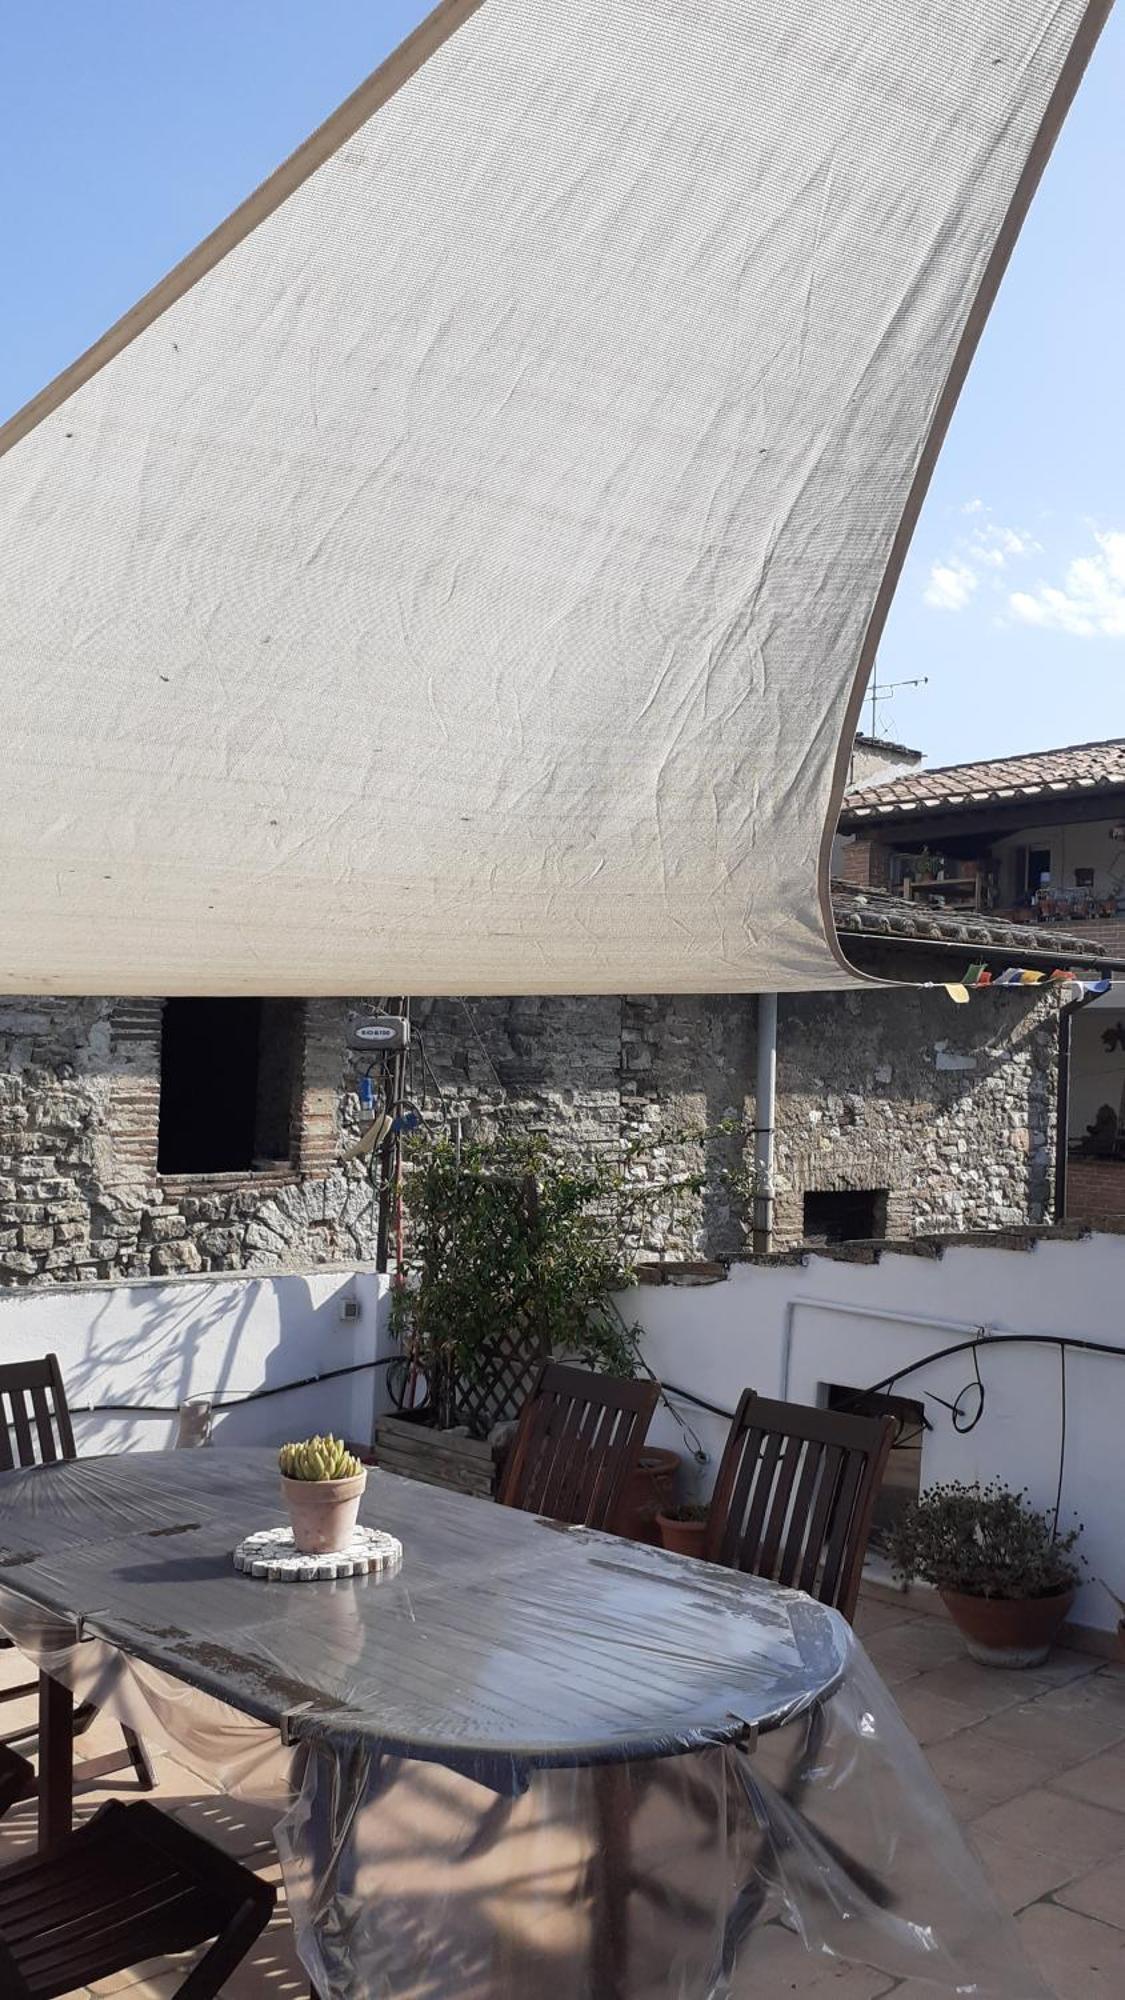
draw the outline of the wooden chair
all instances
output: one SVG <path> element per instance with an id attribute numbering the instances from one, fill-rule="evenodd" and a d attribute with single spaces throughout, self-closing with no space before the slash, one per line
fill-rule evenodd
<path id="1" fill-rule="evenodd" d="M 659 1383 L 649 1380 L 616 1378 L 547 1361 L 522 1410 L 497 1497 L 500 1503 L 575 1525 L 612 1530 L 629 1481 L 635 1470 L 660 1393 Z"/>
<path id="2" fill-rule="evenodd" d="M 710 1508 L 703 1555 L 711 1561 L 806 1591 L 852 1620 L 875 1502 L 896 1430 L 893 1417 L 871 1418 L 762 1399 L 748 1388 L 741 1397 L 724 1452 Z"/>
<path id="3" fill-rule="evenodd" d="M 894 1418 L 868 1418 L 760 1398 L 749 1388 L 742 1393 L 724 1451 L 710 1507 L 703 1552 L 708 1560 L 808 1592 L 852 1621 L 875 1502 L 896 1430 Z M 809 1825 L 802 1810 L 805 1794 L 818 1769 L 827 1721 L 826 1705 L 817 1703 L 803 1720 L 803 1738 L 779 1791 L 813 1851 L 818 1847 L 876 1907 L 889 1907 L 888 1887 L 825 1833 Z M 727 1921 L 723 1950 L 724 1972 L 732 1974 L 739 1949 L 761 1917 L 776 1864 L 768 1837 L 757 1865 L 736 1896 Z M 752 1798 L 756 1792 L 752 1753 L 738 1752 L 745 1760 L 745 1783 Z M 771 1839 L 778 1848 L 791 1844 L 796 1835 L 775 1829 Z"/>
<path id="4" fill-rule="evenodd" d="M 57 1357 L 52 1354 L 40 1359 L 0 1365 L 0 1472 L 74 1460 L 77 1456 L 66 1396 Z M 123 1727 L 124 1757 L 98 1758 L 87 1768 L 86 1777 L 93 1783 L 127 1762 L 143 1789 L 153 1789 L 154 1779 L 144 1748 L 134 1731 Z M 0 1703 L 36 1695 L 37 1681 L 0 1690 Z M 75 1710 L 74 1733 L 79 1736 L 90 1726 L 97 1709 L 87 1703 Z M 31 1742 L 36 1733 L 34 1727 L 0 1736 L 0 1743 Z M 0 1649 L 10 1649 L 11 1641 L 0 1635 Z M 76 1774 L 76 1782 L 82 1781 L 82 1771 Z"/>
<path id="5" fill-rule="evenodd" d="M 7 2000 L 52 2000 L 158 1956 L 189 1951 L 212 1939 L 210 1947 L 174 1990 L 181 2000 L 213 2000 L 271 1919 L 276 1899 L 273 1887 L 147 1802 L 111 1802 L 52 1850 L 0 1868 L 0 1990 Z"/>

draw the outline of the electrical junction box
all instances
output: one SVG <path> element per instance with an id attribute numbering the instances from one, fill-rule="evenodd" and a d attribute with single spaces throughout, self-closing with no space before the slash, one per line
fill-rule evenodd
<path id="1" fill-rule="evenodd" d="M 355 1020 L 350 1025 L 348 1035 L 349 1047 L 358 1052 L 372 1054 L 401 1052 L 410 1045 L 410 1024 L 408 1018 L 389 1015 L 376 1015 Z"/>

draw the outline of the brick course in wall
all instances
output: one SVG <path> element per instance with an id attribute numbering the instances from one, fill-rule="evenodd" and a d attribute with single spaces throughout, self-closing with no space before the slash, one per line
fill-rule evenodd
<path id="1" fill-rule="evenodd" d="M 858 836 L 840 839 L 834 861 L 834 876 L 853 888 L 888 888 L 890 880 L 889 850 L 877 841 Z"/>
<path id="2" fill-rule="evenodd" d="M 1125 1161 L 1072 1159 L 1066 1165 L 1066 1219 L 1076 1221 L 1096 1221 L 1103 1217 L 1125 1218 Z"/>

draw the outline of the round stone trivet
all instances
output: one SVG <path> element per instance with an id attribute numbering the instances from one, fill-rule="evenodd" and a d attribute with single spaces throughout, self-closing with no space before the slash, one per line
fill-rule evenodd
<path id="1" fill-rule="evenodd" d="M 402 1559 L 402 1545 L 396 1538 L 384 1531 L 359 1525 L 344 1549 L 326 1554 L 306 1554 L 296 1550 L 291 1529 L 281 1526 L 255 1532 L 243 1540 L 234 1551 L 234 1567 L 246 1575 L 273 1581 L 298 1581 L 327 1580 L 387 1572 L 397 1568 Z"/>

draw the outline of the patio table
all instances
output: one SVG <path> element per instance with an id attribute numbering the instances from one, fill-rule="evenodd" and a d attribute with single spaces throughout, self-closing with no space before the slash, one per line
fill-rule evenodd
<path id="1" fill-rule="evenodd" d="M 561 1904 L 588 1906 L 588 1951 L 552 1960 L 553 1993 L 608 1996 L 659 1993 L 685 2000 L 730 1989 L 729 1913 L 754 1874 L 827 1950 L 835 1915 L 861 1949 L 877 1940 L 877 1962 L 908 1973 L 918 1965 L 917 1919 L 879 1908 L 864 1867 L 848 1873 L 828 1824 L 819 1833 L 792 1788 L 753 1776 L 745 1753 L 795 1718 L 816 1716 L 816 1766 L 828 1796 L 871 1737 L 866 1782 L 849 1793 L 860 1834 L 891 1814 L 887 1840 L 866 1850 L 888 1866 L 889 1904 L 912 1889 L 903 1864 L 918 1811 L 920 1758 L 843 1620 L 807 1597 L 683 1557 L 373 1472 L 360 1517 L 399 1536 L 405 1556 L 398 1572 L 333 1582 L 286 1583 L 247 1578 L 232 1568 L 236 1541 L 283 1518 L 273 1453 L 216 1449 L 184 1454 L 128 1454 L 37 1468 L 0 1477 L 0 1628 L 25 1647 L 36 1619 L 45 1620 L 52 1666 L 92 1639 L 275 1730 L 297 1757 L 301 1794 L 278 1833 L 302 1955 L 324 1995 L 482 1995 L 520 1990 L 513 1967 L 541 1952 L 547 1889 L 535 1888 L 536 1944 L 520 1936 L 529 1865 L 549 1827 L 554 1845 L 540 1882 L 565 1874 Z M 974 1865 L 924 1780 L 932 1963 L 947 1914 L 956 1976 L 998 1920 Z M 49 1839 L 69 1816 L 66 1690 L 44 1684 L 41 1787 Z M 431 1966 L 451 1954 L 436 1984 L 417 1983 L 418 1954 Z M 999 1978 L 981 1994 L 1032 1991 Z"/>

